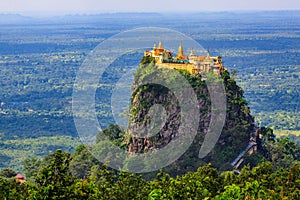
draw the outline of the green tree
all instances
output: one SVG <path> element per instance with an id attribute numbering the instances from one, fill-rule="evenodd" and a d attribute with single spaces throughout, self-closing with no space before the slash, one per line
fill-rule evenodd
<path id="1" fill-rule="evenodd" d="M 85 146 L 86 145 L 80 144 L 75 150 L 75 152 L 71 161 L 70 162 L 70 171 L 72 174 L 74 176 L 78 178 L 84 179 L 87 178 L 88 175 L 91 169 L 94 165 L 99 164 L 99 162 L 90 152 Z"/>
<path id="2" fill-rule="evenodd" d="M 6 169 L 2 169 L 0 172 L 0 177 L 9 178 L 15 177 L 17 174 L 13 169 L 7 168 Z"/>
<path id="3" fill-rule="evenodd" d="M 42 164 L 42 160 L 34 157 L 30 158 L 28 158 L 22 161 L 23 166 L 23 170 L 25 173 L 26 179 L 32 181 L 34 181 L 36 178 L 38 174 Z"/>
<path id="4" fill-rule="evenodd" d="M 72 198 L 73 194 L 72 185 L 74 183 L 74 179 L 71 175 L 69 170 L 69 166 L 71 159 L 70 153 L 63 152 L 60 148 L 53 154 L 51 154 L 52 159 L 51 163 L 42 169 L 37 178 L 36 181 L 38 188 L 37 192 L 35 197 L 43 199 L 68 199 Z"/>
<path id="5" fill-rule="evenodd" d="M 273 131 L 274 130 L 268 127 L 262 127 L 260 132 L 261 132 L 263 143 L 271 142 L 275 142 L 276 141 L 276 137 Z"/>

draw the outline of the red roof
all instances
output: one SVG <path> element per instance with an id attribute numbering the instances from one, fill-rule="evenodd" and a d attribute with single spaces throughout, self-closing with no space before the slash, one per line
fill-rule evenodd
<path id="1" fill-rule="evenodd" d="M 21 174 L 17 174 L 16 177 L 18 179 L 24 179 L 24 176 Z"/>

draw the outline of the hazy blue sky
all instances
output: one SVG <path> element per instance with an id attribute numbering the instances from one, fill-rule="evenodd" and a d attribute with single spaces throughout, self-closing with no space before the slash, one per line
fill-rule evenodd
<path id="1" fill-rule="evenodd" d="M 133 0 L 0 0 L 0 13 L 25 13 L 29 14 L 30 12 L 43 14 L 44 13 L 62 14 L 69 13 L 89 13 L 112 12 L 160 12 L 183 11 L 229 11 L 236 10 L 240 11 L 247 10 L 300 10 L 300 0 L 205 0 Z"/>

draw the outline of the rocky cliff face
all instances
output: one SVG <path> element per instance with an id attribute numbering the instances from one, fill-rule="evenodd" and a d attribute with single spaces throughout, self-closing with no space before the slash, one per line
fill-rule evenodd
<path id="1" fill-rule="evenodd" d="M 247 145 L 254 120 L 250 113 L 247 103 L 243 98 L 243 91 L 230 76 L 228 72 L 223 72 L 222 77 L 225 86 L 227 107 L 225 125 L 217 144 L 211 153 L 202 160 L 198 158 L 198 154 L 209 127 L 211 116 L 211 101 L 206 82 L 202 80 L 202 76 L 194 76 L 184 71 L 179 71 L 192 87 L 197 97 L 197 103 L 201 113 L 196 113 L 191 110 L 189 111 L 190 115 L 195 115 L 199 116 L 197 135 L 188 151 L 175 163 L 171 166 L 172 170 L 180 170 L 183 172 L 192 168 L 196 168 L 205 163 L 210 162 L 217 167 L 221 169 L 225 169 L 233 158 Z M 190 97 L 186 94 L 178 97 L 168 88 L 159 84 L 143 84 L 142 79 L 157 70 L 153 61 L 144 58 L 135 77 L 135 81 L 133 87 L 134 92 L 131 99 L 130 118 L 129 127 L 127 133 L 130 137 L 128 137 L 128 150 L 133 153 L 140 153 L 157 150 L 165 146 L 178 136 L 178 131 L 180 126 L 185 126 L 182 122 L 182 114 L 180 104 L 182 97 L 188 102 Z M 175 88 L 185 87 L 177 84 L 176 78 L 168 82 Z M 154 76 L 161 76 L 158 73 Z"/>

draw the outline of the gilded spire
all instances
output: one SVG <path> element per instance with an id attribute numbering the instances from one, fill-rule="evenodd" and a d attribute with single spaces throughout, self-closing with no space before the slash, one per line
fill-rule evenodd
<path id="1" fill-rule="evenodd" d="M 180 58 L 184 57 L 184 53 L 182 44 L 182 40 L 180 43 L 179 49 L 178 47 L 178 52 L 177 57 Z"/>
<path id="2" fill-rule="evenodd" d="M 154 43 L 153 50 L 156 50 L 157 48 L 155 41 Z"/>
<path id="3" fill-rule="evenodd" d="M 159 44 L 158 50 L 159 49 L 163 49 L 162 45 L 162 41 L 160 39 Z"/>
<path id="4" fill-rule="evenodd" d="M 194 49 L 192 49 L 190 53 L 190 56 L 194 56 L 195 54 Z"/>

